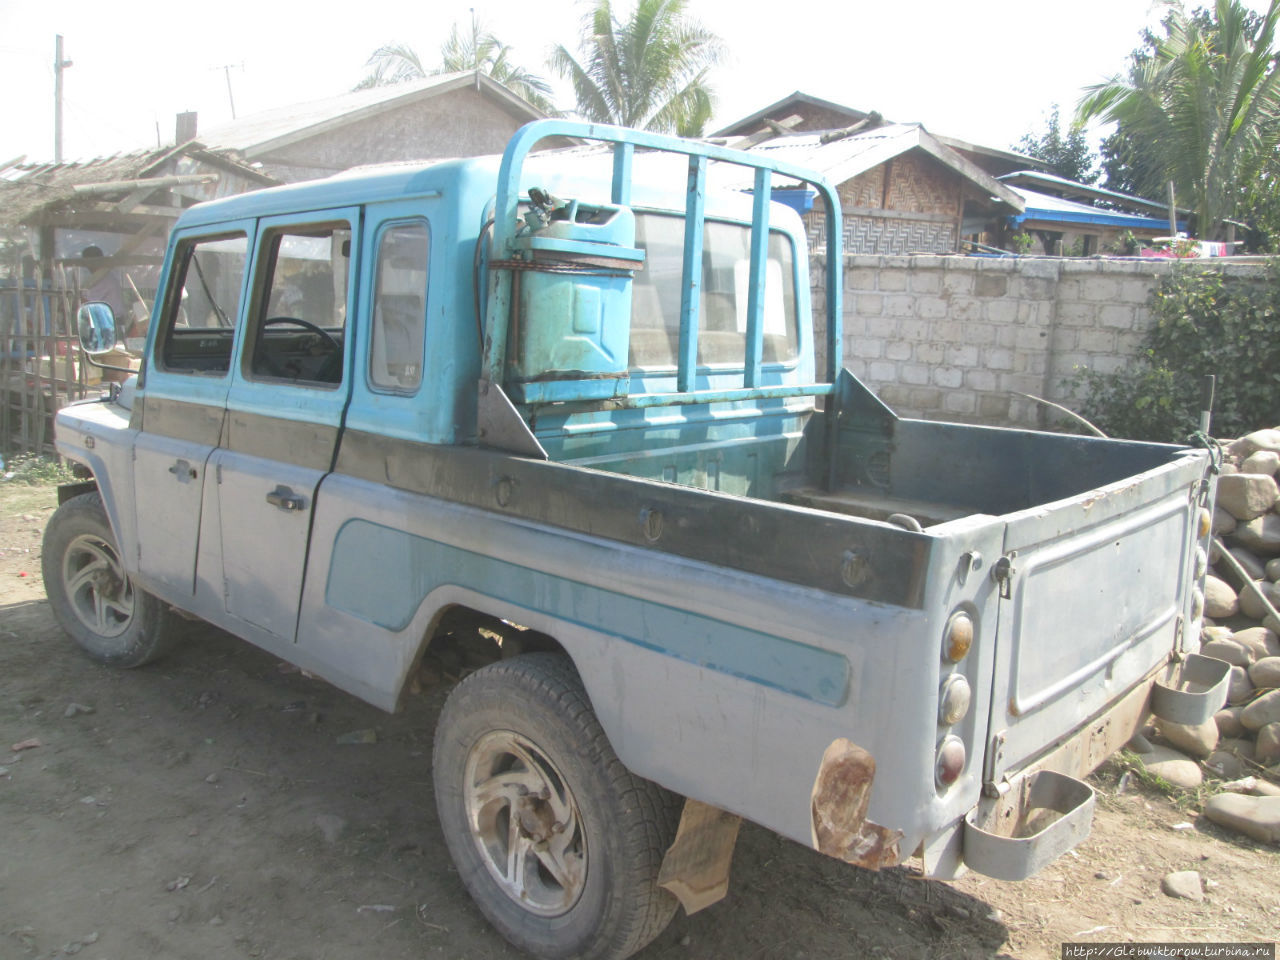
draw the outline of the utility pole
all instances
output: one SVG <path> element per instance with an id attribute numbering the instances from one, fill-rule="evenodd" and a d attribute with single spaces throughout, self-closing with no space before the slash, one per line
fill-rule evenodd
<path id="1" fill-rule="evenodd" d="M 63 71 L 73 65 L 72 60 L 63 58 L 63 38 L 62 34 L 57 34 L 55 44 L 55 59 L 54 63 L 55 79 L 54 153 L 55 162 L 61 163 L 63 158 L 62 147 L 62 129 Z"/>

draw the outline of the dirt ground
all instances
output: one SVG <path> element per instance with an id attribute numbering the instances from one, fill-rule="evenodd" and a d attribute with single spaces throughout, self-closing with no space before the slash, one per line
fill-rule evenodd
<path id="1" fill-rule="evenodd" d="M 39 540 L 56 498 L 52 488 L 0 484 L 0 769 L 0 959 L 79 955 L 86 960 L 168 960 L 220 958 L 512 958 L 520 956 L 488 927 L 453 873 L 436 820 L 429 774 L 431 731 L 447 690 L 429 686 L 400 715 L 386 715 L 212 628 L 191 623 L 188 642 L 163 662 L 135 671 L 110 671 L 86 660 L 52 622 L 39 574 Z M 749 825 L 741 833 L 729 899 L 693 917 L 680 916 L 641 956 L 649 960 L 863 957 L 1058 957 L 1063 941 L 1272 941 L 1280 931 L 1280 852 L 1196 822 L 1195 807 L 1134 789 L 1117 796 L 1115 778 L 1103 775 L 1092 837 L 1030 881 L 1014 885 L 971 875 L 956 883 L 921 881 L 907 869 L 863 873 Z M 1210 887 L 1203 903 L 1173 900 L 1159 891 L 1165 872 L 1198 869 Z M 375 730 L 376 743 L 338 744 L 344 733 Z M 42 745 L 15 754 L 9 746 L 31 738 Z M 93 711 L 64 716 L 73 702 Z"/>

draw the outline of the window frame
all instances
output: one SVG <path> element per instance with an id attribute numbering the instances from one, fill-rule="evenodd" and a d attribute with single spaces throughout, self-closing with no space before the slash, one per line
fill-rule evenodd
<path id="1" fill-rule="evenodd" d="M 429 218 L 422 216 L 406 216 L 381 221 L 372 242 L 372 267 L 369 272 L 368 319 L 368 334 L 365 338 L 367 356 L 364 365 L 365 386 L 369 392 L 384 396 L 413 397 L 420 393 L 426 378 L 426 359 L 428 336 L 427 323 L 430 292 L 432 286 L 430 277 L 433 254 L 432 246 L 433 234 Z M 426 281 L 422 292 L 424 309 L 418 382 L 411 388 L 386 386 L 376 383 L 373 378 L 374 340 L 376 333 L 376 318 L 382 266 L 382 243 L 393 230 L 407 226 L 421 226 L 426 233 L 427 255 L 424 271 Z"/>
<path id="2" fill-rule="evenodd" d="M 233 225 L 224 223 L 182 234 L 174 238 L 170 272 L 165 282 L 161 308 L 154 322 L 156 329 L 151 354 L 155 371 L 165 375 L 188 376 L 209 380 L 228 379 L 235 366 L 236 354 L 244 323 L 246 288 L 249 278 L 255 233 L 251 225 L 239 223 Z M 245 247 L 236 308 L 231 324 L 226 367 L 217 371 L 208 371 L 172 366 L 166 362 L 165 352 L 171 342 L 181 303 L 181 290 L 185 288 L 193 252 L 199 245 L 243 238 Z"/>
<path id="3" fill-rule="evenodd" d="M 346 390 L 347 374 L 353 347 L 352 308 L 358 275 L 357 271 L 358 217 L 339 215 L 307 220 L 274 217 L 260 223 L 256 244 L 253 272 L 253 287 L 246 303 L 242 305 L 245 315 L 239 360 L 239 376 L 246 382 L 332 391 Z M 330 230 L 330 239 L 339 228 L 349 232 L 345 292 L 345 318 L 342 331 L 342 357 L 339 367 L 341 375 L 337 382 L 275 376 L 254 370 L 254 359 L 264 320 L 268 318 L 267 309 L 279 256 L 277 239 L 285 235 L 303 236 L 326 229 Z"/>

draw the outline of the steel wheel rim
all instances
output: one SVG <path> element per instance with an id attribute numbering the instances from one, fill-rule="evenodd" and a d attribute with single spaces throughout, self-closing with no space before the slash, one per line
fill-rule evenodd
<path id="1" fill-rule="evenodd" d="M 464 798 L 471 835 L 487 871 L 504 894 L 529 912 L 544 917 L 562 916 L 577 903 L 585 887 L 588 864 L 587 843 L 577 802 L 562 774 L 541 749 L 526 737 L 511 731 L 501 730 L 485 734 L 469 751 L 464 782 Z"/>
<path id="2" fill-rule="evenodd" d="M 134 615 L 134 591 L 113 546 L 103 538 L 90 534 L 82 534 L 71 541 L 63 554 L 62 575 L 68 601 L 77 619 L 94 634 L 106 638 L 119 637 L 129 629 Z"/>

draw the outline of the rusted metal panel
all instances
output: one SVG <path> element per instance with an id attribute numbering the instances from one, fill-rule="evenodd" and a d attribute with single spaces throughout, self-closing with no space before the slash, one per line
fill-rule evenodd
<path id="1" fill-rule="evenodd" d="M 900 863 L 903 858 L 899 849 L 902 832 L 879 825 L 866 818 L 877 764 L 870 753 L 847 739 L 841 738 L 832 742 L 824 753 L 811 796 L 813 844 L 820 852 L 856 865 L 874 870 Z"/>

